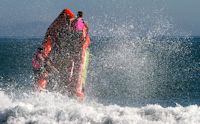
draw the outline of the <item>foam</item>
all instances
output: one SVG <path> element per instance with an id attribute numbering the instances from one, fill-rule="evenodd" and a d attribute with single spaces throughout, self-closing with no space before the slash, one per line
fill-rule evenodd
<path id="1" fill-rule="evenodd" d="M 18 99 L 12 99 L 7 95 L 3 92 L 0 92 L 0 96 L 1 100 L 0 105 L 0 123 L 5 122 L 9 124 L 13 123 L 17 124 L 28 123 L 38 123 L 42 124 L 51 123 L 83 124 L 103 124 L 101 123 L 110 124 L 110 123 L 117 124 L 196 124 L 200 122 L 200 107 L 196 105 L 192 105 L 185 107 L 178 105 L 175 107 L 167 107 L 165 108 L 159 105 L 149 105 L 142 107 L 132 107 L 124 106 L 126 107 L 121 107 L 117 105 L 108 105 L 106 106 L 93 101 L 78 102 L 77 100 L 68 98 L 69 97 L 56 93 L 33 93 L 25 95 Z"/>

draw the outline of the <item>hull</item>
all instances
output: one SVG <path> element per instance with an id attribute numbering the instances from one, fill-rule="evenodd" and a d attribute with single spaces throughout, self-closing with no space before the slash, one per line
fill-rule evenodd
<path id="1" fill-rule="evenodd" d="M 46 33 L 42 46 L 44 49 L 44 56 L 49 59 L 50 59 L 53 64 L 57 69 L 59 73 L 56 72 L 47 66 L 45 69 L 48 73 L 48 77 L 45 81 L 46 85 L 43 84 L 45 83 L 39 83 L 42 81 L 38 81 L 38 87 L 41 89 L 55 90 L 63 93 L 67 93 L 70 95 L 74 96 L 83 97 L 85 96 L 84 91 L 84 86 L 86 81 L 87 75 L 87 70 L 89 55 L 89 51 L 90 39 L 89 35 L 85 35 L 86 33 L 86 29 L 84 29 L 83 33 L 80 34 L 75 32 L 71 30 L 68 24 L 68 22 L 65 17 L 64 19 L 62 12 L 49 27 Z M 84 34 L 86 38 L 83 41 L 83 39 Z M 41 78 L 41 80 L 45 80 L 44 79 Z"/>

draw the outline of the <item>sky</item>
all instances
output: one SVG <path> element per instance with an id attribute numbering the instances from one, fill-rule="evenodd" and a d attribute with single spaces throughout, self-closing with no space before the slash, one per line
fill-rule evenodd
<path id="1" fill-rule="evenodd" d="M 143 12 L 142 16 L 150 15 L 158 11 L 163 16 L 168 18 L 173 23 L 175 27 L 183 31 L 192 34 L 190 35 L 200 36 L 200 17 L 198 13 L 200 12 L 200 0 L 18 0 L 20 1 L 12 0 L 1 0 L 0 7 L 0 36 L 22 36 L 26 37 L 31 36 L 43 36 L 46 30 L 51 23 L 58 15 L 64 8 L 70 8 L 75 14 L 78 10 L 82 10 L 84 12 L 85 20 L 87 20 L 89 24 L 94 25 L 96 21 L 104 23 L 105 22 L 104 17 L 113 17 L 120 18 L 122 21 L 126 16 L 133 17 L 141 17 L 141 11 Z M 98 25 L 92 27 L 90 31 L 94 30 Z M 148 20 L 145 21 L 148 22 Z"/>

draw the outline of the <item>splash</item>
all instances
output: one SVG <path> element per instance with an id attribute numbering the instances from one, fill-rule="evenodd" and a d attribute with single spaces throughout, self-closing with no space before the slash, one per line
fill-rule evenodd
<path id="1" fill-rule="evenodd" d="M 92 42 L 93 48 L 93 55 L 91 55 L 92 61 L 91 61 L 88 87 L 88 94 L 92 94 L 94 98 L 98 98 L 102 101 L 110 103 L 116 103 L 122 105 L 135 105 L 136 101 L 140 100 L 159 99 L 168 99 L 181 93 L 173 94 L 173 89 L 167 89 L 166 87 L 178 81 L 182 82 L 183 77 L 178 76 L 182 70 L 179 66 L 181 65 L 185 68 L 187 67 L 181 63 L 184 61 L 191 61 L 184 58 L 190 53 L 190 44 L 186 43 L 189 39 L 188 34 L 184 34 L 185 38 L 177 37 L 183 35 L 183 33 L 177 31 L 169 17 L 166 16 L 161 12 L 156 11 L 150 14 L 145 13 L 141 9 L 140 17 L 134 16 L 122 18 L 118 18 L 105 16 L 102 23 L 97 21 L 96 27 L 94 33 L 95 37 Z"/>

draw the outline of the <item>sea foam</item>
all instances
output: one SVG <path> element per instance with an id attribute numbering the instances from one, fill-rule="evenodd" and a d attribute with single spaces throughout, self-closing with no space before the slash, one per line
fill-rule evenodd
<path id="1" fill-rule="evenodd" d="M 104 105 L 94 101 L 86 100 L 82 102 L 67 97 L 58 93 L 49 93 L 51 92 L 43 93 L 32 93 L 23 95 L 19 98 L 13 98 L 3 92 L 0 92 L 0 100 L 1 98 L 0 107 L 0 123 L 17 124 L 29 123 L 40 124 L 55 124 L 59 123 L 74 124 L 196 124 L 200 123 L 200 107 L 196 105 L 192 105 L 185 107 L 178 105 L 175 107 L 167 107 L 165 108 L 161 106 L 156 104 L 152 105 L 148 105 L 141 107 L 134 107 L 126 106 L 122 107 L 117 105 Z"/>

